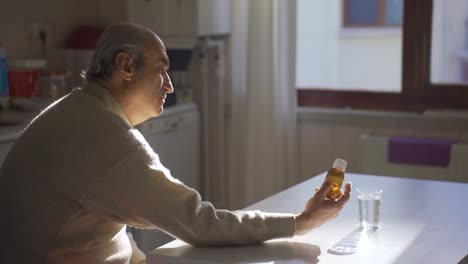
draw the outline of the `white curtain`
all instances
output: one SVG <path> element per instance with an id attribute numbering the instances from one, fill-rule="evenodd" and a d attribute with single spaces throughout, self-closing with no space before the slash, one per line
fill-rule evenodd
<path id="1" fill-rule="evenodd" d="M 239 208 L 250 204 L 273 194 L 297 182 L 298 178 L 296 101 L 295 80 L 295 26 L 296 0 L 291 0 L 232 0 L 231 68 L 230 123 L 228 130 L 228 163 L 229 203 L 231 208 Z"/>

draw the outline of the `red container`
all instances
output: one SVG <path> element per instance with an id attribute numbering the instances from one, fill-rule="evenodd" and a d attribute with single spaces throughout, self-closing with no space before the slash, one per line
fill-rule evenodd
<path id="1" fill-rule="evenodd" d="M 66 43 L 65 48 L 72 49 L 95 49 L 98 41 L 103 32 L 104 32 L 105 28 L 101 27 L 91 26 L 79 26 L 69 37 Z"/>
<path id="2" fill-rule="evenodd" d="M 37 89 L 37 79 L 39 74 L 39 70 L 29 70 L 8 70 L 9 94 L 12 97 L 32 97 Z"/>
<path id="3" fill-rule="evenodd" d="M 44 68 L 46 64 L 44 60 L 22 60 L 18 61 L 12 61 L 9 65 L 8 69 L 8 73 L 9 93 L 10 97 L 31 97 L 36 94 L 37 86 L 37 82 L 39 75 L 40 70 Z"/>

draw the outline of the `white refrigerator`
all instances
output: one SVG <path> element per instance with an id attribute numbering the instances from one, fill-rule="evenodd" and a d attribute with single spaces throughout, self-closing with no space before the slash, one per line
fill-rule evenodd
<path id="1" fill-rule="evenodd" d="M 203 199 L 207 200 L 213 203 L 216 208 L 228 208 L 228 183 L 226 175 L 227 151 L 228 144 L 227 139 L 227 128 L 229 120 L 229 83 L 228 75 L 229 69 L 229 35 L 198 38 L 190 71 L 194 88 L 194 97 L 200 110 L 201 130 L 201 162 L 202 166 L 201 191 Z"/>

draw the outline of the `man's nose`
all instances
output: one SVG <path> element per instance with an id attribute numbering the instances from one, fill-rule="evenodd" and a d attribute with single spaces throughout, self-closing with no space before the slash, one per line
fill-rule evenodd
<path id="1" fill-rule="evenodd" d="M 174 90 L 170 77 L 168 73 L 166 73 L 166 76 L 164 85 L 164 89 L 165 89 L 167 94 L 170 94 L 174 92 Z"/>

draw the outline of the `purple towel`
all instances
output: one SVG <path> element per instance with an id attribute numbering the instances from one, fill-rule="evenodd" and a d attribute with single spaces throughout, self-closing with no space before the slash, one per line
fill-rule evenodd
<path id="1" fill-rule="evenodd" d="M 388 144 L 388 160 L 392 163 L 420 165 L 427 165 L 447 167 L 450 161 L 451 145 L 456 141 L 450 140 L 444 140 L 424 138 L 408 137 L 390 137 Z"/>

